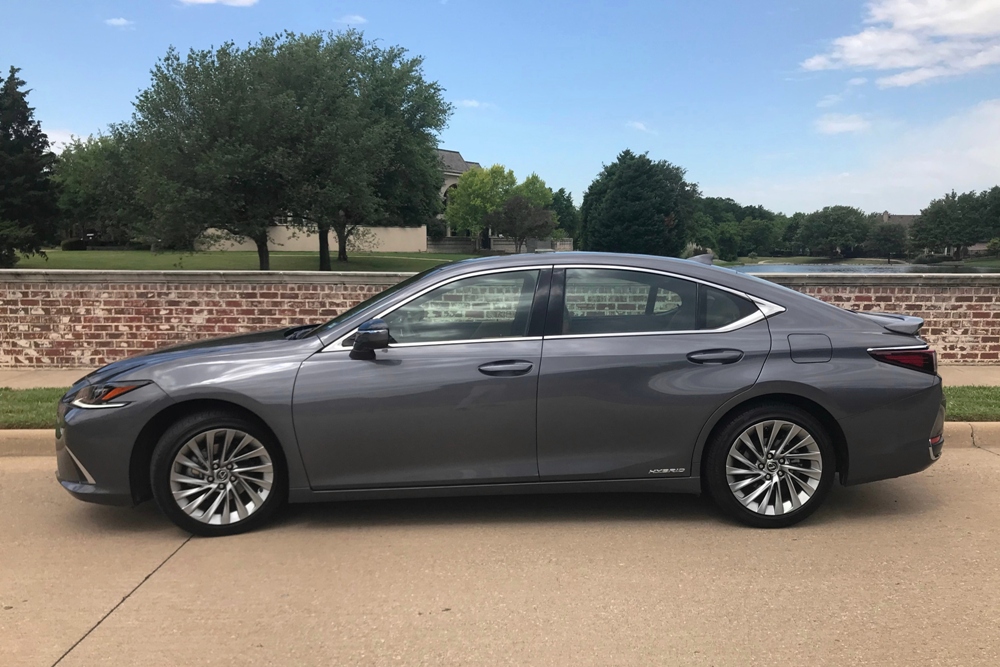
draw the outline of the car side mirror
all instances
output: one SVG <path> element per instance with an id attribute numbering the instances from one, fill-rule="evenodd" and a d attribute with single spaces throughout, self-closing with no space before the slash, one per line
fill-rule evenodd
<path id="1" fill-rule="evenodd" d="M 358 359 L 366 359 L 370 360 L 375 358 L 375 350 L 387 348 L 390 342 L 389 327 L 383 319 L 372 319 L 360 325 L 354 339 L 353 348 L 351 352 L 351 358 Z"/>

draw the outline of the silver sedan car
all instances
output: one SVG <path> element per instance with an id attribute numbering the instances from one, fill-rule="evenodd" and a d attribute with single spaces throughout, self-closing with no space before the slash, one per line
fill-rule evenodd
<path id="1" fill-rule="evenodd" d="M 202 535 L 228 535 L 260 526 L 285 502 L 461 495 L 584 492 L 707 492 L 727 515 L 754 527 L 782 527 L 801 521 L 818 508 L 836 479 L 849 486 L 922 471 L 941 455 L 945 404 L 934 351 L 918 336 L 920 318 L 843 310 L 780 286 L 703 263 L 658 257 L 588 253 L 549 253 L 462 261 L 438 267 L 404 281 L 328 322 L 186 344 L 110 364 L 78 382 L 58 404 L 58 480 L 77 499 L 127 505 L 151 498 L 180 528 Z"/>

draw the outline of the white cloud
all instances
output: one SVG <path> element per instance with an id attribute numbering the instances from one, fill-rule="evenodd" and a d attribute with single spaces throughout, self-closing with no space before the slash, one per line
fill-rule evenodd
<path id="1" fill-rule="evenodd" d="M 475 99 L 462 99 L 455 102 L 456 106 L 463 108 L 489 108 L 495 106 L 492 103 L 480 101 Z"/>
<path id="2" fill-rule="evenodd" d="M 251 6 L 257 3 L 260 0 L 179 0 L 183 4 L 192 5 L 221 4 L 230 6 L 243 7 Z"/>
<path id="3" fill-rule="evenodd" d="M 863 85 L 868 82 L 867 78 L 861 77 L 854 77 L 847 82 L 848 86 L 859 86 Z"/>
<path id="4" fill-rule="evenodd" d="M 1000 98 L 981 103 L 936 123 L 908 128 L 889 142 L 869 143 L 857 164 L 846 172 L 832 173 L 821 172 L 787 178 L 764 176 L 745 182 L 706 186 L 706 191 L 733 197 L 738 201 L 754 201 L 787 213 L 815 210 L 827 205 L 844 204 L 856 206 L 868 211 L 889 211 L 903 214 L 916 213 L 932 199 L 954 189 L 960 192 L 986 189 L 1000 182 Z"/>
<path id="5" fill-rule="evenodd" d="M 625 125 L 630 128 L 638 131 L 655 135 L 658 133 L 646 125 L 645 123 L 637 121 L 630 121 Z"/>
<path id="6" fill-rule="evenodd" d="M 816 106 L 822 108 L 834 106 L 843 100 L 843 94 L 829 94 L 820 99 Z"/>
<path id="7" fill-rule="evenodd" d="M 136 22 L 122 18 L 111 18 L 105 20 L 104 23 L 109 26 L 115 27 L 121 29 L 128 29 L 134 26 Z"/>
<path id="8" fill-rule="evenodd" d="M 963 74 L 1000 63 L 1000 3 L 995 0 L 869 0 L 865 21 L 869 26 L 858 33 L 837 38 L 828 52 L 811 57 L 801 64 L 805 70 L 854 69 L 898 72 L 879 77 L 876 81 L 880 87 L 904 87 L 935 79 Z"/>
<path id="9" fill-rule="evenodd" d="M 343 16 L 337 20 L 338 23 L 354 25 L 360 25 L 364 24 L 368 22 L 366 18 L 360 15 L 354 14 Z"/>
<path id="10" fill-rule="evenodd" d="M 59 129 L 53 129 L 51 130 L 42 128 L 50 141 L 50 149 L 57 154 L 61 153 L 64 149 L 73 139 L 76 135 L 67 130 Z"/>
<path id="11" fill-rule="evenodd" d="M 815 122 L 815 127 L 820 133 L 827 134 L 855 133 L 864 131 L 870 128 L 871 124 L 869 120 L 858 114 L 840 114 L 830 113 L 819 117 Z"/>

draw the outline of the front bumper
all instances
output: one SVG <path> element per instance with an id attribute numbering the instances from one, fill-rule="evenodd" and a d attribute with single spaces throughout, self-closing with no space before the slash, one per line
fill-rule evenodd
<path id="1" fill-rule="evenodd" d="M 152 383 L 130 394 L 130 403 L 120 408 L 98 409 L 85 409 L 73 406 L 67 399 L 80 387 L 75 387 L 59 404 L 57 413 L 56 436 L 57 479 L 63 488 L 77 499 L 101 504 L 129 505 L 134 503 L 130 480 L 131 460 L 134 446 L 144 425 L 157 413 L 172 402 L 166 394 Z"/>

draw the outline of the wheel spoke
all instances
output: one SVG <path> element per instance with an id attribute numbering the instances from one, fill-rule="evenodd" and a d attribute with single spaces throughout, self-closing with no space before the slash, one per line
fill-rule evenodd
<path id="1" fill-rule="evenodd" d="M 252 450 L 237 457 L 231 459 L 226 463 L 231 464 L 236 463 L 240 461 L 245 460 L 259 456 L 266 453 L 266 449 L 262 446 L 261 446 L 256 449 Z"/>
<path id="2" fill-rule="evenodd" d="M 261 464 L 244 468 L 234 468 L 232 472 L 241 474 L 249 472 L 272 472 L 273 468 L 272 464 L 268 462 L 268 463 Z"/>
<path id="3" fill-rule="evenodd" d="M 739 482 L 732 483 L 729 485 L 731 490 L 735 492 L 753 483 L 760 481 L 761 477 L 759 474 L 758 476 L 749 479 L 745 479 Z"/>

